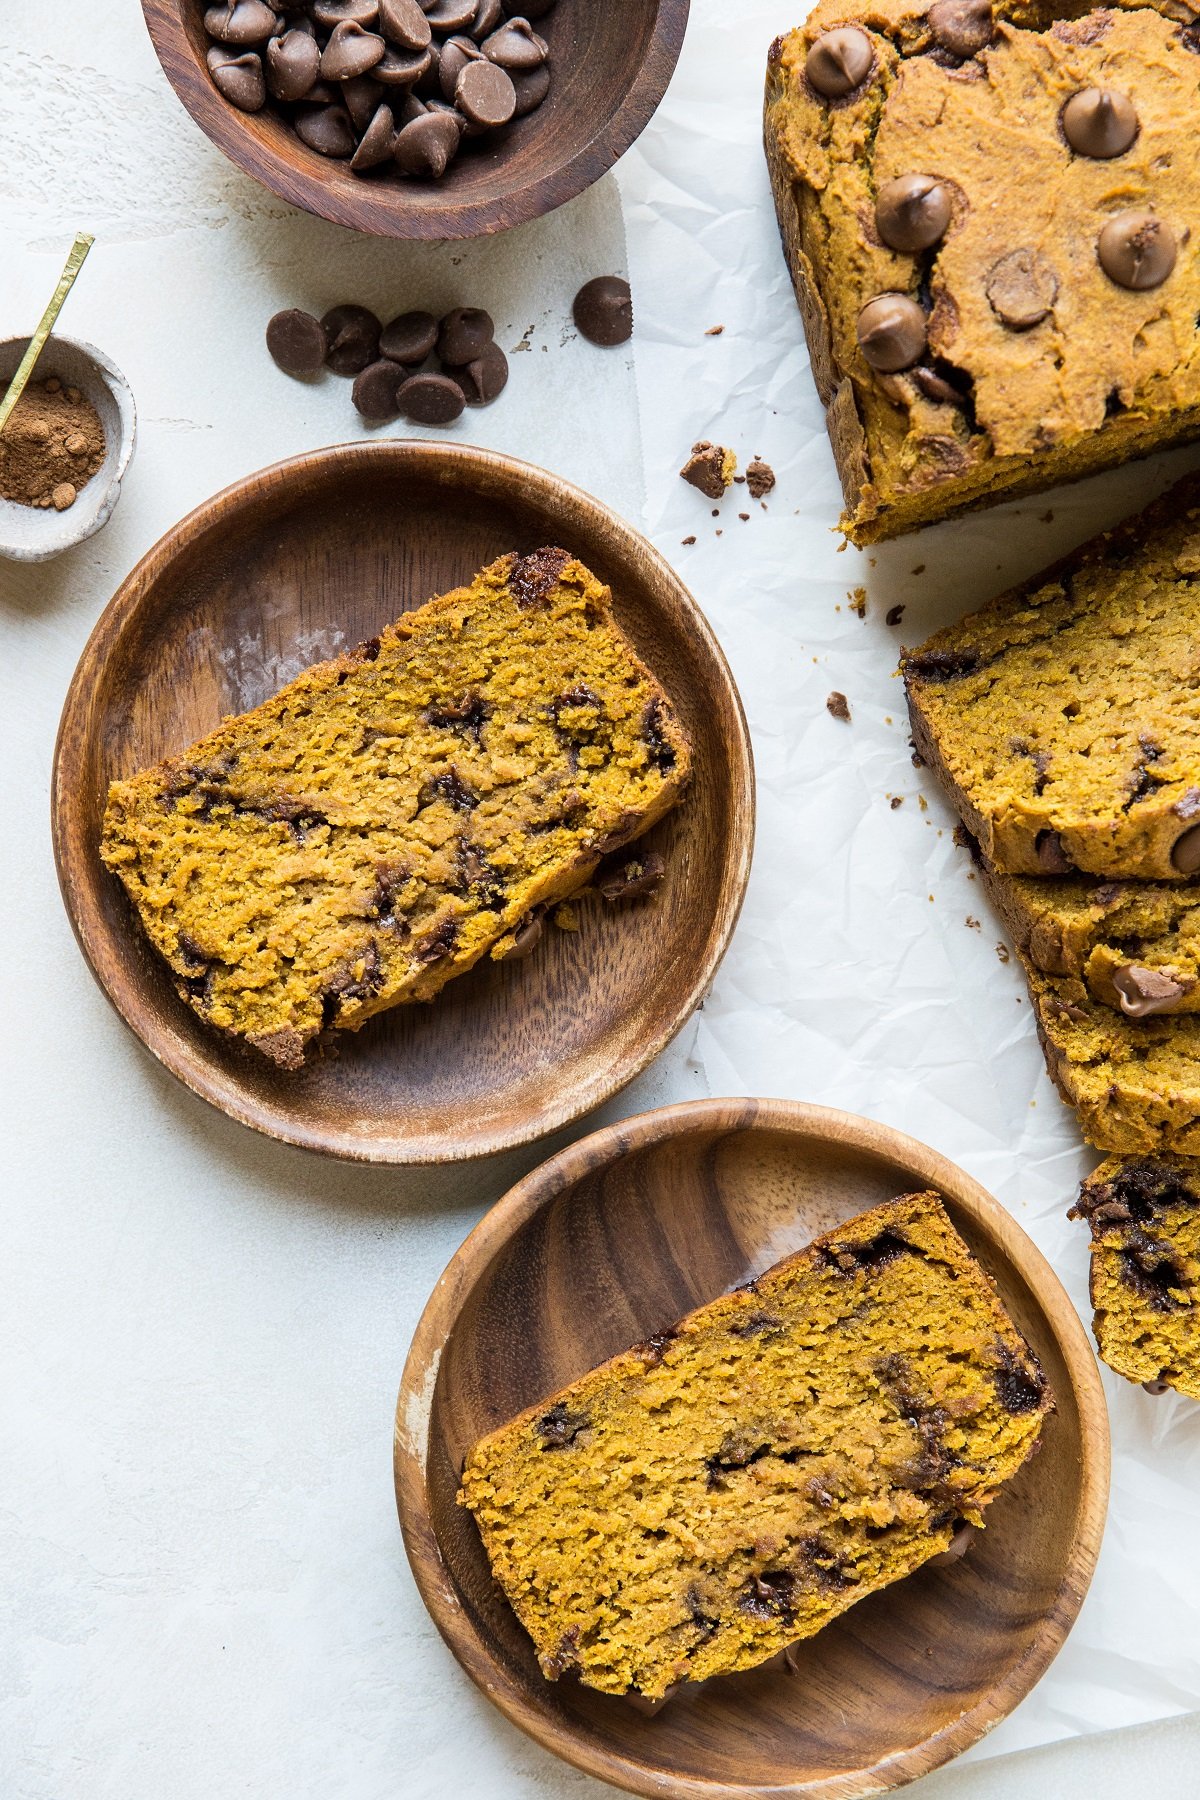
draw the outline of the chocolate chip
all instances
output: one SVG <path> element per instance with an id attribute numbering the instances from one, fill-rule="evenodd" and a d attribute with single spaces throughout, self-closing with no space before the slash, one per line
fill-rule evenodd
<path id="1" fill-rule="evenodd" d="M 453 308 L 442 319 L 438 329 L 437 352 L 442 361 L 452 367 L 464 366 L 479 357 L 494 337 L 494 322 L 484 309 L 464 307 Z"/>
<path id="2" fill-rule="evenodd" d="M 842 27 L 824 32 L 816 39 L 807 54 L 805 70 L 808 81 L 817 93 L 827 98 L 842 98 L 864 82 L 874 63 L 874 53 L 870 39 L 865 32 L 856 27 Z"/>
<path id="3" fill-rule="evenodd" d="M 1041 1403 L 1044 1392 L 1044 1380 L 1037 1368 L 1024 1368 L 1006 1351 L 1001 1367 L 993 1374 L 999 1400 L 1008 1412 L 1018 1415 L 1035 1410 Z"/>
<path id="4" fill-rule="evenodd" d="M 215 44 L 207 53 L 206 63 L 214 84 L 223 97 L 238 109 L 250 113 L 260 110 L 266 103 L 266 84 L 261 57 L 251 50 L 235 55 L 232 50 Z"/>
<path id="5" fill-rule="evenodd" d="M 846 695 L 840 691 L 834 690 L 827 696 L 826 707 L 831 716 L 840 721 L 851 722 L 851 710 Z"/>
<path id="6" fill-rule="evenodd" d="M 355 377 L 352 390 L 353 404 L 363 418 L 372 423 L 381 423 L 397 418 L 401 410 L 398 399 L 398 389 L 404 377 L 400 368 L 392 361 L 382 359 L 370 364 Z"/>
<path id="7" fill-rule="evenodd" d="M 479 41 L 491 35 L 501 24 L 505 16 L 501 0 L 478 0 L 477 10 L 470 31 L 473 38 Z M 522 10 L 519 16 L 525 18 L 529 16 L 527 11 Z"/>
<path id="8" fill-rule="evenodd" d="M 279 368 L 292 376 L 313 376 L 324 366 L 327 344 L 325 332 L 319 320 L 302 309 L 288 309 L 273 315 L 266 328 L 266 342 L 269 353 Z"/>
<path id="9" fill-rule="evenodd" d="M 509 122 L 515 115 L 516 95 L 512 80 L 504 69 L 489 61 L 465 63 L 458 77 L 454 97 L 457 108 L 471 124 L 481 129 L 493 129 Z"/>
<path id="10" fill-rule="evenodd" d="M 411 376 L 400 385 L 397 397 L 399 411 L 411 422 L 426 425 L 442 425 L 451 423 L 461 415 L 465 403 L 462 391 L 455 381 L 442 374 L 426 373 Z"/>
<path id="11" fill-rule="evenodd" d="M 349 20 L 335 27 L 322 54 L 319 67 L 321 77 L 331 81 L 340 81 L 365 74 L 383 58 L 387 48 L 384 38 Z"/>
<path id="12" fill-rule="evenodd" d="M 1189 981 L 1185 983 L 1163 972 L 1133 964 L 1129 964 L 1113 973 L 1112 981 L 1119 997 L 1122 1012 L 1135 1020 L 1171 1011 L 1177 1001 L 1183 997 L 1195 983 Z"/>
<path id="13" fill-rule="evenodd" d="M 350 115 L 356 131 L 363 134 L 367 131 L 384 96 L 385 88 L 370 74 L 348 79 L 338 84 L 337 96 Z"/>
<path id="14" fill-rule="evenodd" d="M 1097 248 L 1101 268 L 1116 284 L 1131 290 L 1152 289 L 1162 284 L 1172 272 L 1176 259 L 1176 241 L 1174 232 L 1168 224 L 1151 213 L 1131 208 L 1110 218 L 1100 232 Z"/>
<path id="15" fill-rule="evenodd" d="M 665 860 L 659 853 L 651 852 L 625 860 L 596 879 L 596 886 L 605 901 L 615 904 L 642 897 L 654 891 L 661 883 L 665 874 Z"/>
<path id="16" fill-rule="evenodd" d="M 1118 91 L 1093 87 L 1076 92 L 1065 104 L 1060 115 L 1063 133 L 1069 145 L 1079 154 L 1093 159 L 1108 160 L 1123 154 L 1133 144 L 1139 133 L 1138 115 L 1131 101 Z"/>
<path id="17" fill-rule="evenodd" d="M 273 10 L 260 0 L 230 0 L 227 4 L 214 5 L 207 8 L 204 14 L 204 28 L 208 35 L 226 45 L 247 46 L 263 44 L 270 38 L 278 22 Z"/>
<path id="18" fill-rule="evenodd" d="M 793 1598 L 796 1578 L 789 1570 L 765 1571 L 762 1575 L 752 1577 L 738 1597 L 738 1607 L 752 1618 L 764 1621 L 780 1618 L 787 1620 L 793 1616 Z"/>
<path id="19" fill-rule="evenodd" d="M 1041 322 L 1051 310 L 1057 297 L 1059 285 L 1055 271 L 1045 258 L 1033 249 L 1019 249 L 1006 254 L 993 265 L 985 279 L 985 290 L 992 310 L 1005 326 L 1015 331 L 1024 331 Z"/>
<path id="20" fill-rule="evenodd" d="M 1075 868 L 1066 855 L 1059 832 L 1052 830 L 1043 830 L 1037 834 L 1034 847 L 1035 856 L 1040 870 L 1049 875 L 1063 875 L 1073 873 Z"/>
<path id="21" fill-rule="evenodd" d="M 343 304 L 330 309 L 320 320 L 327 340 L 326 363 L 336 373 L 346 376 L 356 375 L 378 359 L 381 326 L 378 318 L 367 308 L 353 304 Z"/>
<path id="22" fill-rule="evenodd" d="M 1171 857 L 1172 866 L 1180 873 L 1188 875 L 1195 874 L 1200 868 L 1200 824 L 1184 832 L 1176 841 L 1173 847 Z"/>
<path id="23" fill-rule="evenodd" d="M 379 340 L 380 354 L 399 365 L 418 365 L 432 352 L 437 341 L 438 327 L 436 319 L 428 312 L 414 310 L 399 315 L 384 327 Z"/>
<path id="24" fill-rule="evenodd" d="M 524 117 L 542 104 L 549 90 L 551 80 L 548 62 L 529 70 L 515 70 L 509 71 L 513 83 L 516 100 L 515 117 Z"/>
<path id="25" fill-rule="evenodd" d="M 569 1447 L 590 1424 L 589 1418 L 581 1413 L 573 1413 L 564 1401 L 560 1401 L 553 1406 L 537 1422 L 535 1428 L 543 1449 L 557 1449 Z"/>
<path id="26" fill-rule="evenodd" d="M 1160 1378 L 1145 1381 L 1141 1384 L 1145 1392 L 1153 1396 L 1160 1396 L 1170 1391 L 1171 1384 L 1165 1380 Z"/>
<path id="27" fill-rule="evenodd" d="M 440 179 L 459 147 L 461 134 L 459 126 L 450 114 L 429 112 L 402 127 L 395 138 L 394 155 L 398 167 L 406 174 Z"/>
<path id="28" fill-rule="evenodd" d="M 471 25 L 475 16 L 477 0 L 433 0 L 432 4 L 424 3 L 424 10 L 431 26 L 440 33 L 452 33 L 464 31 Z"/>
<path id="29" fill-rule="evenodd" d="M 429 19 L 415 0 L 380 0 L 378 20 L 378 29 L 386 39 L 402 49 L 412 51 L 423 51 L 431 44 L 432 30 Z"/>
<path id="30" fill-rule="evenodd" d="M 294 102 L 306 97 L 317 79 L 320 55 L 315 39 L 301 30 L 289 29 L 268 43 L 266 51 L 266 83 L 272 97 L 285 102 Z"/>
<path id="31" fill-rule="evenodd" d="M 379 0 L 313 0 L 310 9 L 317 25 L 330 32 L 340 23 L 352 22 L 368 28 L 378 21 L 379 9 Z"/>
<path id="32" fill-rule="evenodd" d="M 490 36 L 481 41 L 480 48 L 487 59 L 508 71 L 527 71 L 544 63 L 548 54 L 548 47 L 543 39 L 535 33 L 525 17 L 515 17 Z"/>
<path id="33" fill-rule="evenodd" d="M 509 376 L 509 364 L 504 352 L 493 342 L 488 342 L 478 356 L 465 365 L 453 367 L 449 372 L 452 379 L 461 387 L 466 404 L 474 406 L 491 404 L 506 387 Z"/>
<path id="34" fill-rule="evenodd" d="M 540 909 L 536 909 L 520 922 L 514 929 L 510 946 L 496 959 L 501 961 L 522 960 L 530 955 L 541 939 L 544 933 L 544 915 Z"/>
<path id="35" fill-rule="evenodd" d="M 923 396 L 937 404 L 951 404 L 962 406 L 967 396 L 942 375 L 932 368 L 924 365 L 915 365 L 909 373 L 911 380 Z"/>
<path id="36" fill-rule="evenodd" d="M 857 338 L 864 357 L 872 368 L 887 372 L 895 372 L 909 367 L 916 362 L 926 347 L 927 335 L 925 314 L 916 300 L 901 293 L 884 293 L 867 302 L 857 317 Z"/>
<path id="37" fill-rule="evenodd" d="M 580 288 L 573 301 L 572 314 L 577 330 L 591 343 L 605 347 L 613 346 L 629 341 L 633 330 L 631 290 L 628 281 L 621 277 L 606 275 L 592 278 Z"/>
<path id="38" fill-rule="evenodd" d="M 395 120 L 390 106 L 381 103 L 376 109 L 351 159 L 351 166 L 355 171 L 378 166 L 392 158 L 395 135 Z"/>
<path id="39" fill-rule="evenodd" d="M 383 57 L 372 68 L 370 72 L 373 79 L 389 87 L 413 88 L 429 71 L 433 63 L 432 52 L 405 52 L 388 48 Z"/>
<path id="40" fill-rule="evenodd" d="M 484 60 L 482 51 L 472 39 L 461 35 L 449 38 L 442 46 L 439 57 L 438 76 L 441 92 L 448 102 L 454 101 L 458 78 L 468 62 Z"/>
<path id="41" fill-rule="evenodd" d="M 353 155 L 357 142 L 350 116 L 344 107 L 335 104 L 315 107 L 301 114 L 295 122 L 296 133 L 305 145 L 321 155 L 333 158 L 348 158 Z"/>
<path id="42" fill-rule="evenodd" d="M 929 27 L 937 43 L 956 57 L 963 59 L 971 57 L 991 43 L 994 33 L 994 18 L 990 0 L 937 0 L 928 13 Z"/>
<path id="43" fill-rule="evenodd" d="M 894 178 L 880 189 L 876 201 L 875 218 L 880 237 L 887 246 L 901 253 L 914 254 L 939 242 L 948 227 L 951 216 L 950 196 L 945 186 L 932 175 L 908 174 Z"/>

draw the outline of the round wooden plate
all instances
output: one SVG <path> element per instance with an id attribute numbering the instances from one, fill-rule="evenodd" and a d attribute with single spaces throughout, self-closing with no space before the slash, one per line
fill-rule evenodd
<path id="1" fill-rule="evenodd" d="M 169 532 L 132 571 L 98 622 L 72 681 L 61 722 L 52 785 L 54 846 L 65 903 L 84 954 L 108 997 L 145 1044 L 190 1089 L 244 1123 L 284 1140 L 351 1159 L 402 1164 L 449 1161 L 497 1152 L 559 1128 L 612 1096 L 660 1052 L 702 999 L 733 932 L 748 877 L 754 826 L 753 766 L 745 719 L 727 664 L 701 612 L 663 558 L 617 515 L 578 489 L 533 466 L 479 448 L 393 441 L 326 449 L 273 466 L 226 489 Z M 304 666 L 369 637 L 405 610 L 466 580 L 498 555 L 549 543 L 571 548 L 613 588 L 617 618 L 672 698 L 695 745 L 695 779 L 683 803 L 643 841 L 664 854 L 668 875 L 653 901 L 616 908 L 585 907 L 579 933 L 548 929 L 530 959 L 501 965 L 487 962 L 449 985 L 433 1005 L 397 1008 L 338 1038 L 338 1051 L 298 1073 L 281 1072 L 209 1031 L 177 997 L 166 967 L 150 948 L 118 881 L 104 870 L 97 854 L 108 782 L 182 749 L 228 714 L 256 706 Z"/>
<path id="2" fill-rule="evenodd" d="M 704 1800 L 787 1796 L 842 1800 L 887 1792 L 949 1760 L 1003 1718 L 1041 1676 L 1067 1635 L 1091 1579 L 1102 1535 L 1108 1491 L 1108 1423 L 1097 1367 L 1081 1323 L 1052 1270 L 1007 1212 L 965 1173 L 916 1140 L 859 1117 L 785 1101 L 714 1100 L 672 1107 L 614 1125 L 572 1145 L 517 1184 L 472 1233 L 442 1275 L 417 1329 L 401 1387 L 396 1420 L 395 1473 L 400 1517 L 413 1574 L 436 1624 L 468 1674 L 516 1725 L 577 1767 L 636 1794 Z M 852 1215 L 899 1193 L 935 1187 L 1040 1358 L 1058 1399 L 1038 1452 L 991 1507 L 988 1526 L 958 1565 L 926 1570 L 860 1603 L 792 1653 L 796 1672 L 769 1669 L 709 1682 L 648 1718 L 623 1701 L 540 1676 L 530 1643 L 492 1580 L 474 1522 L 454 1501 L 464 1455 L 477 1438 L 629 1344 L 643 1340 Z"/>
<path id="3" fill-rule="evenodd" d="M 691 0 L 579 0 L 556 6 L 535 25 L 549 45 L 552 83 L 543 105 L 455 159 L 440 182 L 406 180 L 390 165 L 365 175 L 353 173 L 345 161 L 323 157 L 305 146 L 272 106 L 256 114 L 241 113 L 218 94 L 204 61 L 210 43 L 202 25 L 206 0 L 141 0 L 148 30 L 167 78 L 194 121 L 235 164 L 282 199 L 336 223 L 373 235 L 439 241 L 484 235 L 522 224 L 566 202 L 605 174 L 643 131 L 661 100 L 679 58 Z"/>

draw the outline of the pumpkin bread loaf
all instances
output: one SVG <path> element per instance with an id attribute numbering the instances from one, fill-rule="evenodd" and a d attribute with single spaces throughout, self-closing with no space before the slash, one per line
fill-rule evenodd
<path id="1" fill-rule="evenodd" d="M 1200 1400 L 1200 1165 L 1188 1160 L 1169 1158 L 1105 1161 L 1083 1184 L 1072 1216 L 1086 1218 L 1091 1230 L 1090 1292 L 1094 1310 L 1093 1329 L 1102 1359 L 1120 1375 L 1158 1391 L 1165 1386 Z"/>
<path id="2" fill-rule="evenodd" d="M 1200 74 L 1200 27 L 1193 7 L 1170 0 L 1126 0 L 1095 10 L 1066 0 L 897 0 L 820 0 L 804 25 L 770 46 L 764 136 L 779 221 L 845 496 L 842 529 L 860 545 L 1116 464 L 1200 433 L 1200 263 L 1193 249 L 1200 226 L 1200 172 L 1193 151 Z"/>
<path id="3" fill-rule="evenodd" d="M 677 1684 L 755 1667 L 792 1642 L 811 1635 L 853 1604 L 944 1552 L 962 1521 L 979 1524 L 999 1489 L 1031 1455 L 1052 1401 L 1036 1359 L 932 1192 L 877 1206 L 642 1345 L 618 1355 L 475 1444 L 466 1460 L 459 1499 L 476 1518 L 494 1573 L 531 1638 L 548 1679 L 574 1672 L 589 1687 L 658 1700 Z"/>
<path id="4" fill-rule="evenodd" d="M 1006 874 L 1065 875 L 1080 870 L 1113 878 L 1182 880 L 1200 871 L 1200 479 L 1190 478 L 1138 516 L 1087 543 L 1054 568 L 1000 597 L 904 656 L 902 664 L 916 750 L 938 775 L 989 863 Z"/>
<path id="5" fill-rule="evenodd" d="M 225 723 L 177 757 L 111 785 L 101 855 L 126 886 L 151 942 L 169 964 L 181 994 L 202 1019 L 289 1069 L 302 1065 L 306 1046 L 328 1027 L 351 1028 L 398 1003 L 426 1000 L 484 956 L 520 950 L 541 910 L 584 887 L 604 854 L 636 838 L 674 805 L 689 779 L 691 751 L 666 696 L 613 620 L 609 590 L 564 550 L 502 557 L 465 586 L 408 613 L 360 649 L 311 668 L 264 704 Z"/>

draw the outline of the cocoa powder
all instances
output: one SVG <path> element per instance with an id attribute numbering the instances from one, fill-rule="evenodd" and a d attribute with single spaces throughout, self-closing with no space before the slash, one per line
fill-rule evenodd
<path id="1" fill-rule="evenodd" d="M 56 376 L 29 383 L 0 434 L 0 497 L 28 506 L 63 511 L 73 504 L 79 491 L 103 464 L 106 446 L 102 425 L 95 409 L 76 387 L 65 387 Z"/>

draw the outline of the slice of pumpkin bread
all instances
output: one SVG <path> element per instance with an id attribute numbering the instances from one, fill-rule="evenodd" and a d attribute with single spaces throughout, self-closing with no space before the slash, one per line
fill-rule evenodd
<path id="1" fill-rule="evenodd" d="M 357 650 L 311 668 L 254 711 L 230 719 L 180 755 L 111 786 L 103 832 L 102 859 L 123 881 L 151 941 L 171 966 L 180 993 L 201 1018 L 288 1068 L 301 1066 L 306 1045 L 328 1027 L 351 1028 L 397 1003 L 428 1000 L 485 954 L 505 955 L 530 917 L 584 887 L 602 856 L 641 834 L 675 804 L 690 777 L 691 749 L 665 694 L 613 621 L 610 591 L 565 550 L 505 556 L 463 586 L 407 614 Z"/>
<path id="2" fill-rule="evenodd" d="M 1163 1385 L 1200 1400 L 1200 1165 L 1185 1159 L 1171 1158 L 1105 1161 L 1083 1184 L 1071 1216 L 1087 1219 L 1091 1232 L 1090 1292 L 1094 1310 L 1093 1329 L 1101 1356 L 1110 1367 L 1131 1381 L 1145 1383 L 1157 1392 Z"/>
<path id="3" fill-rule="evenodd" d="M 1200 1016 L 1193 1014 L 1132 1018 L 1092 997 L 1081 977 L 1047 975 L 1022 958 L 1048 1072 L 1063 1099 L 1075 1108 L 1085 1139 L 1099 1149 L 1119 1154 L 1163 1154 L 1200 1155 Z"/>
<path id="4" fill-rule="evenodd" d="M 1052 569 L 1003 595 L 902 658 L 915 748 L 939 776 L 988 861 L 1006 873 L 1064 875 L 1076 869 L 1114 878 L 1180 879 L 1200 871 L 1200 478 L 1192 477 L 1138 516 L 1086 544 Z"/>
<path id="5" fill-rule="evenodd" d="M 658 1699 L 679 1683 L 752 1668 L 946 1549 L 961 1520 L 979 1524 L 998 1491 L 1031 1454 L 1052 1401 L 1038 1363 L 934 1194 L 922 1192 L 879 1205 L 643 1344 L 610 1360 L 478 1442 L 467 1456 L 459 1498 L 476 1519 L 493 1571 L 536 1648 L 542 1672 L 551 1680 L 573 1671 L 591 1688 Z"/>
<path id="6" fill-rule="evenodd" d="M 1002 876 L 981 862 L 984 884 L 1023 957 L 1045 974 L 1080 976 L 1092 998 L 1137 1020 L 1161 1014 L 1200 1013 L 1200 905 L 1195 887 L 1153 883 L 1106 882 L 1087 877 L 1046 878 Z"/>

